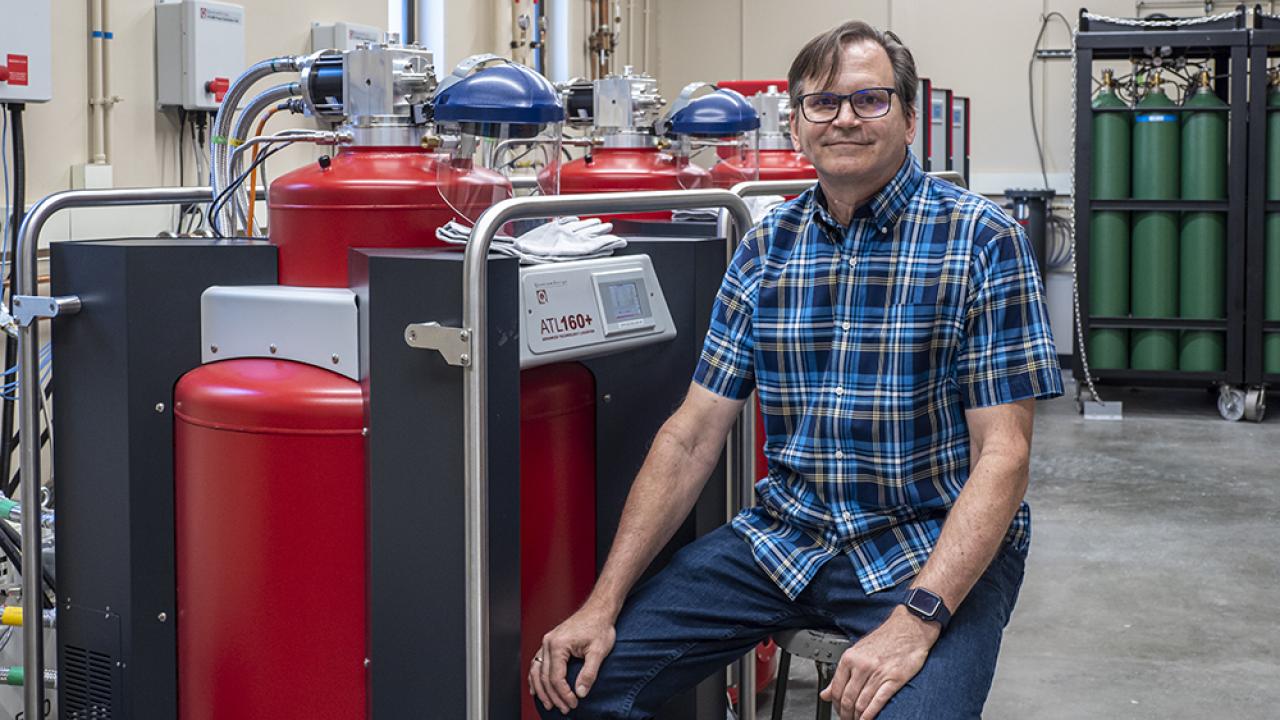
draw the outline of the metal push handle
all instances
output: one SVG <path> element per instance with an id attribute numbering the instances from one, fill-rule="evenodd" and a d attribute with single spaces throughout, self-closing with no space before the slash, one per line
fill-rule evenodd
<path id="1" fill-rule="evenodd" d="M 48 195 L 33 206 L 20 226 L 16 251 L 17 274 L 13 297 L 14 306 L 24 305 L 24 312 L 18 329 L 19 369 L 19 464 L 22 474 L 21 500 L 23 509 L 21 523 L 23 544 L 22 567 L 23 609 L 25 618 L 42 617 L 42 548 L 40 500 L 41 471 L 39 434 L 41 390 L 39 379 L 39 319 L 74 314 L 80 310 L 80 301 L 76 296 L 38 299 L 37 254 L 40 234 L 48 221 L 59 212 L 72 208 L 210 203 L 213 191 L 206 187 L 140 188 L 65 191 Z M 24 627 L 23 638 L 24 665 L 33 676 L 44 667 L 43 634 L 38 627 Z M 43 717 L 43 683 L 33 682 L 24 685 L 24 711 L 27 718 Z"/>
<path id="2" fill-rule="evenodd" d="M 489 679 L 488 666 L 489 620 L 487 501 L 489 482 L 486 456 L 489 445 L 487 418 L 488 407 L 487 288 L 486 262 L 493 238 L 504 224 L 512 220 L 570 215 L 604 215 L 625 212 L 644 212 L 714 207 L 726 209 L 737 233 L 727 236 L 730 254 L 751 223 L 750 211 L 739 196 L 727 190 L 677 190 L 524 197 L 505 200 L 487 209 L 475 224 L 464 255 L 463 326 L 459 331 L 469 343 L 469 362 L 462 366 L 464 370 L 466 571 L 467 713 L 468 720 L 489 720 Z M 730 436 L 742 433 L 739 422 Z M 409 340 L 415 346 L 436 348 Z M 730 477 L 735 477 L 737 468 L 730 468 Z"/>
<path id="3" fill-rule="evenodd" d="M 737 455 L 740 471 L 736 477 L 728 476 L 727 513 L 729 520 L 750 503 L 758 471 L 755 465 L 756 410 L 754 401 L 744 405 L 738 424 L 742 428 L 740 445 L 728 451 Z M 737 679 L 738 683 L 738 718 L 754 718 L 756 714 L 755 687 L 756 683 L 755 646 L 738 661 Z M 746 181 L 733 185 L 731 192 L 740 197 L 771 195 L 797 195 L 814 186 L 817 180 L 800 180 Z M 728 233 L 728 220 L 722 212 L 718 222 L 718 230 L 722 233 Z"/>

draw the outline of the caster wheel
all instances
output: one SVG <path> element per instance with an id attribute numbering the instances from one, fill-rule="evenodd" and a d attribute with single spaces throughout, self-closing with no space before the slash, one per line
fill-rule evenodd
<path id="1" fill-rule="evenodd" d="M 1255 388 L 1246 392 L 1244 397 L 1243 418 L 1253 422 L 1260 422 L 1264 419 L 1266 410 L 1266 391 L 1262 388 Z"/>
<path id="2" fill-rule="evenodd" d="M 1218 407 L 1221 417 L 1225 420 L 1233 422 L 1241 420 L 1245 415 L 1245 391 L 1225 385 L 1220 390 L 1218 400 Z"/>

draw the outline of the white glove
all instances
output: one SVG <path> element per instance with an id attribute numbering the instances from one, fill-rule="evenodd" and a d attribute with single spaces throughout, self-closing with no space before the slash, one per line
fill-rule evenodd
<path id="1" fill-rule="evenodd" d="M 679 209 L 672 211 L 672 220 L 676 222 L 696 222 L 700 221 L 704 222 L 717 220 L 720 212 L 719 208 L 693 208 L 691 209 Z"/>
<path id="2" fill-rule="evenodd" d="M 472 227 L 456 220 L 452 220 L 445 225 L 437 229 L 436 234 L 437 239 L 448 244 L 465 246 L 470 238 Z M 498 235 L 493 238 L 491 245 L 494 249 L 501 244 L 509 245 L 515 240 L 511 236 Z"/>
<path id="3" fill-rule="evenodd" d="M 575 217 L 561 217 L 537 227 L 516 238 L 512 247 L 513 253 L 528 263 L 549 262 L 609 255 L 615 250 L 626 246 L 626 240 L 611 234 L 612 225 L 595 218 L 581 220 Z"/>

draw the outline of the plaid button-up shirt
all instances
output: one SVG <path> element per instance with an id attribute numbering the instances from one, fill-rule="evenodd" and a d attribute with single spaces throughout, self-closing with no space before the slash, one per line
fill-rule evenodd
<path id="1" fill-rule="evenodd" d="M 849 227 L 842 227 L 828 212 L 818 186 L 771 212 L 741 243 L 722 282 L 694 380 L 719 396 L 742 399 L 757 390 L 765 425 L 768 474 L 755 485 L 758 503 L 733 519 L 733 527 L 748 542 L 759 565 L 791 599 L 797 597 L 826 561 L 843 554 L 853 563 L 865 592 L 881 591 L 914 576 L 927 561 L 947 515 L 969 476 L 971 456 L 964 410 L 1062 394 L 1062 383 L 1033 253 L 1020 227 L 991 201 L 924 174 L 911 154 L 891 182 L 855 212 Z M 1007 541 L 1023 548 L 1030 542 L 1030 512 L 1024 502 L 1008 531 Z"/>

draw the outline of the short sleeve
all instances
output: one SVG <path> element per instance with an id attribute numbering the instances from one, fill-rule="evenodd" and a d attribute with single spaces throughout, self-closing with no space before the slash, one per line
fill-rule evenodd
<path id="1" fill-rule="evenodd" d="M 1033 398 L 1039 399 L 1060 396 L 1063 391 L 1061 374 L 1033 251 L 1019 226 L 1006 226 L 977 251 L 971 274 L 971 289 L 964 320 L 965 333 L 958 357 L 956 378 L 964 405 L 969 409 L 998 405 Z"/>
<path id="2" fill-rule="evenodd" d="M 693 375 L 693 381 L 711 392 L 732 399 L 746 399 L 755 388 L 753 320 L 756 292 L 754 277 L 758 276 L 758 244 L 763 228 L 758 225 L 741 243 L 725 275 L 715 300 L 709 326 L 699 360 Z"/>

